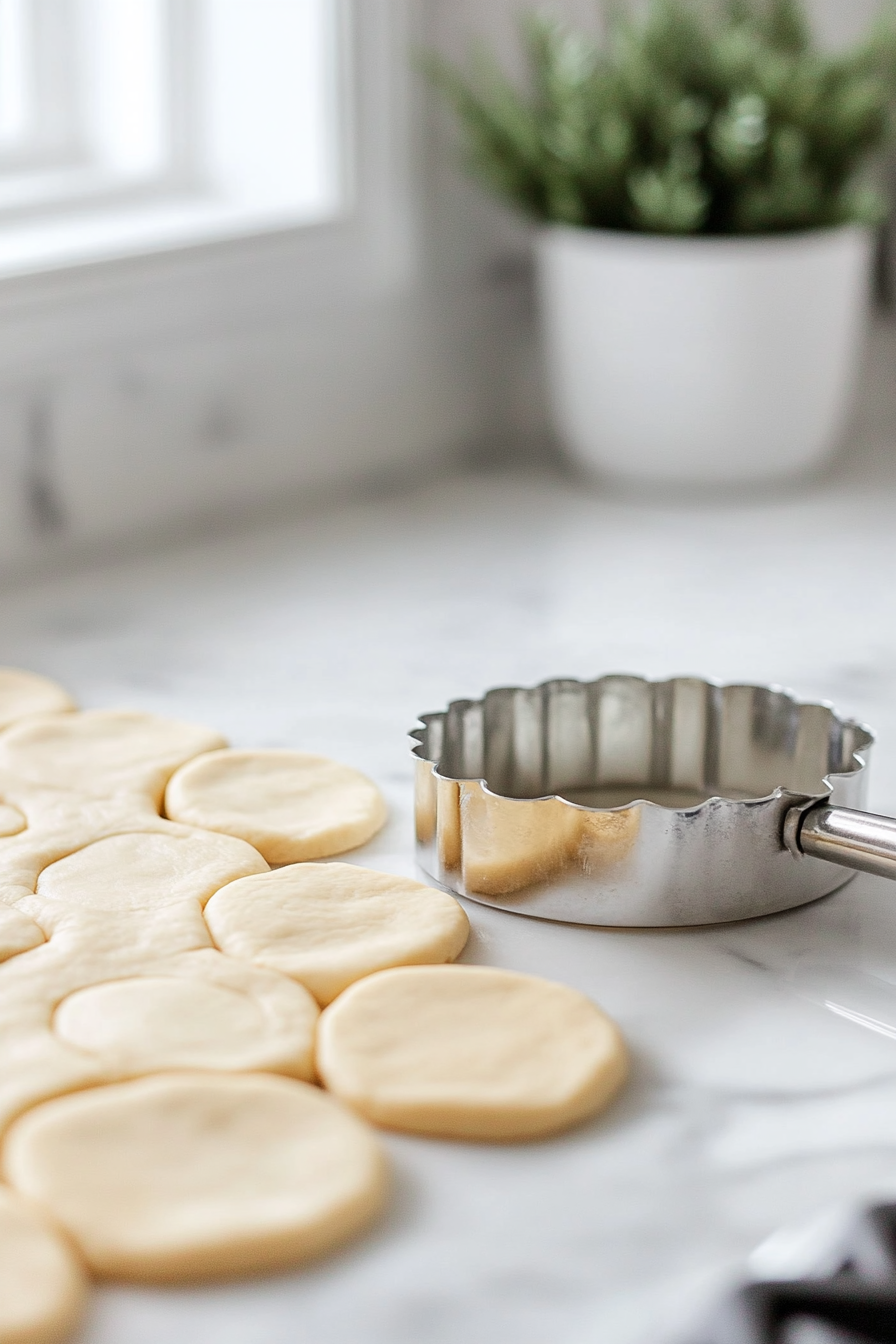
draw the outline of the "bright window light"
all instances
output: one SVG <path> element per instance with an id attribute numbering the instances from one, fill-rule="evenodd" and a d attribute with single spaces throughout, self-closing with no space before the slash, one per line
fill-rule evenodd
<path id="1" fill-rule="evenodd" d="M 156 0 L 83 0 L 79 8 L 79 52 L 75 53 L 82 89 L 82 132 L 91 158 L 121 180 L 158 177 L 166 171 L 170 149 L 166 101 L 169 93 L 165 7 Z"/>
<path id="2" fill-rule="evenodd" d="M 345 206 L 345 114 L 342 99 L 347 0 L 0 0 L 0 276 L 326 221 L 339 215 Z"/>
<path id="3" fill-rule="evenodd" d="M 29 86 L 28 73 L 30 65 L 29 34 L 26 11 L 28 0 L 0 0 L 0 153 L 16 148 L 26 139 L 30 123 Z"/>
<path id="4" fill-rule="evenodd" d="M 315 0 L 204 0 L 200 14 L 203 89 L 200 101 L 205 110 L 201 156 L 212 183 L 276 205 L 288 201 L 311 217 L 332 213 L 339 195 L 338 144 L 334 134 L 336 117 L 334 4 Z"/>

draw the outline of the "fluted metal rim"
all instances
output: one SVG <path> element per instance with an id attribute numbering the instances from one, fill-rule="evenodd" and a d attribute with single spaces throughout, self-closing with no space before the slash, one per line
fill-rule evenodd
<path id="1" fill-rule="evenodd" d="M 865 770 L 867 762 L 863 754 L 875 743 L 875 732 L 864 722 L 841 714 L 830 700 L 802 700 L 788 687 L 773 683 L 725 682 L 691 674 L 681 674 L 672 677 L 650 678 L 627 672 L 611 672 L 589 681 L 574 677 L 552 677 L 531 686 L 504 686 L 492 688 L 478 699 L 451 700 L 444 710 L 421 713 L 409 736 L 415 744 L 410 752 L 414 758 L 431 766 L 435 779 L 456 783 L 476 783 L 487 796 L 510 801 L 557 801 L 574 810 L 598 814 L 620 812 L 639 806 L 679 815 L 695 815 L 721 802 L 751 807 L 783 798 L 798 800 L 802 807 L 812 806 L 830 796 L 836 780 L 853 778 Z M 821 778 L 822 790 L 813 794 L 797 791 L 781 784 L 766 794 L 734 799 L 722 793 L 713 795 L 693 805 L 674 807 L 636 796 L 612 807 L 599 807 L 573 801 L 557 793 L 534 794 L 525 798 L 492 789 L 483 776 L 447 773 L 439 768 L 440 760 L 426 753 L 426 738 L 432 723 L 444 720 L 454 707 L 474 708 L 485 705 L 488 694 L 545 691 L 556 685 L 574 685 L 591 687 L 611 679 L 625 679 L 653 687 L 686 680 L 715 691 L 738 690 L 762 691 L 780 695 L 798 710 L 807 708 L 827 710 L 843 732 L 852 731 L 859 740 L 848 755 L 853 768 L 827 771 Z"/>

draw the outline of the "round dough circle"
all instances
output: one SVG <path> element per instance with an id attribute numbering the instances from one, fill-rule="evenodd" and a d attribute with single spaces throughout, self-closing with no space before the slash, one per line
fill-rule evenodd
<path id="1" fill-rule="evenodd" d="M 75 703 L 65 690 L 55 682 L 38 674 L 19 669 L 0 667 L 0 730 L 30 715 L 70 712 L 76 709 Z"/>
<path id="2" fill-rule="evenodd" d="M 34 716 L 0 735 L 0 768 L 31 782 L 55 788 L 77 790 L 89 795 L 99 795 L 128 790 L 147 794 L 158 807 L 168 779 L 175 769 L 195 756 L 224 745 L 222 736 L 209 728 L 141 712 L 96 710 L 77 713 Z"/>
<path id="3" fill-rule="evenodd" d="M 326 1086 L 368 1119 L 387 1127 L 446 1137 L 502 1141 L 534 1138 L 557 1132 L 602 1109 L 621 1086 L 627 1071 L 626 1049 L 616 1025 L 588 999 L 567 986 L 515 972 L 477 966 L 428 966 L 382 971 L 353 985 L 323 1013 L 318 1027 L 317 1068 Z"/>
<path id="4" fill-rule="evenodd" d="M 25 815 L 16 807 L 7 803 L 0 803 L 0 837 L 9 837 L 19 834 L 27 828 L 27 822 Z"/>
<path id="5" fill-rule="evenodd" d="M 25 913 L 14 908 L 0 904 L 0 962 L 39 946 L 45 942 L 45 935 L 42 929 Z"/>
<path id="6" fill-rule="evenodd" d="M 171 820 L 244 838 L 272 864 L 284 864 L 327 857 L 362 845 L 380 829 L 387 816 L 385 803 L 377 787 L 360 772 L 324 757 L 283 749 L 244 750 L 228 749 L 206 753 L 185 765 L 170 779 L 165 796 L 165 813 Z"/>
<path id="7" fill-rule="evenodd" d="M 0 1189 L 0 1341 L 9 1344 L 60 1344 L 76 1326 L 85 1302 L 86 1286 L 84 1274 L 68 1246 L 32 1205 L 9 1190 Z"/>
<path id="8" fill-rule="evenodd" d="M 246 1067 L 245 1056 L 259 1038 L 264 1039 L 266 1024 L 262 1008 L 252 996 L 196 978 L 157 976 L 141 976 L 87 987 L 68 996 L 57 1008 L 53 1022 L 56 1036 L 79 1049 L 105 1058 L 125 1058 L 128 1072 L 139 1075 L 167 1068 L 234 1069 Z"/>
<path id="9" fill-rule="evenodd" d="M 43 1202 L 75 1240 L 92 1270 L 100 1275 L 145 1282 L 178 1282 L 268 1271 L 298 1264 L 355 1234 L 382 1207 L 387 1173 L 380 1146 L 365 1125 L 313 1085 L 264 1075 L 186 1074 L 163 1074 L 48 1101 L 15 1121 L 7 1135 L 3 1151 L 5 1176 L 16 1189 Z"/>
<path id="10" fill-rule="evenodd" d="M 451 961 L 463 950 L 470 928 L 464 909 L 452 897 L 416 881 L 348 864 L 301 863 L 236 881 L 218 891 L 205 908 L 206 921 L 219 948 L 227 954 L 285 973 L 300 982 L 323 1004 L 327 1004 L 353 982 L 376 971 L 392 966 Z"/>
<path id="11" fill-rule="evenodd" d="M 171 833 L 163 831 L 133 832 L 101 839 L 51 864 L 38 875 L 37 896 L 87 909 L 123 910 L 163 906 L 193 897 L 203 905 L 215 891 L 237 878 L 269 871 L 261 855 L 244 841 L 223 835 L 184 831 L 179 833 L 173 827 Z"/>

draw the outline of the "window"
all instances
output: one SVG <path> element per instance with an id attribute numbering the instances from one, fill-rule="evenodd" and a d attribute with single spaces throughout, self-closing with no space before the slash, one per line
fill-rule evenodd
<path id="1" fill-rule="evenodd" d="M 343 0 L 0 0 L 0 276 L 333 219 L 347 200 L 344 99 L 347 13 Z"/>
<path id="2" fill-rule="evenodd" d="M 0 564 L 64 554 L 67 548 L 240 513 L 248 506 L 434 459 L 477 436 L 485 402 L 478 391 L 496 344 L 481 312 L 480 258 L 458 248 L 457 210 L 424 209 L 444 169 L 428 157 L 421 84 L 408 55 L 428 45 L 426 10 L 415 0 L 0 0 L 1 59 L 11 69 L 0 98 Z"/>

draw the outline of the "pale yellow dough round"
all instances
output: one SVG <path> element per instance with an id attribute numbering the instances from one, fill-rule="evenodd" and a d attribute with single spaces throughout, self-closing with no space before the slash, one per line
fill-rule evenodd
<path id="1" fill-rule="evenodd" d="M 428 966 L 385 970 L 354 984 L 323 1012 L 318 1028 L 317 1069 L 326 1086 L 366 1118 L 387 1127 L 444 1137 L 498 1141 L 525 1140 L 558 1132 L 603 1109 L 622 1084 L 627 1072 L 626 1050 L 617 1026 L 583 995 L 563 985 L 514 972 L 477 966 Z"/>
<path id="2" fill-rule="evenodd" d="M 36 895 L 90 909 L 136 909 L 168 905 L 190 897 L 204 904 L 215 891 L 237 878 L 269 871 L 266 862 L 254 848 L 240 839 L 172 826 L 169 832 L 137 832 L 104 838 L 49 865 L 38 876 Z"/>
<path id="3" fill-rule="evenodd" d="M 178 767 L 195 756 L 224 745 L 224 739 L 211 729 L 142 712 L 97 710 L 78 713 L 34 716 L 0 734 L 0 771 L 6 771 L 32 783 L 82 792 L 93 796 L 125 791 L 147 794 L 159 807 L 168 778 Z"/>
<path id="4" fill-rule="evenodd" d="M 147 1074 L 175 1068 L 232 1071 L 262 1069 L 290 1073 L 309 1081 L 313 1079 L 313 1040 L 318 1011 L 313 998 L 300 987 L 236 963 L 218 982 L 197 974 L 161 975 L 146 974 L 87 986 L 64 998 L 55 1011 L 52 1028 L 58 1040 L 92 1056 L 115 1078 Z M 293 1050 L 283 1051 L 285 1031 L 293 1043 Z"/>
<path id="5" fill-rule="evenodd" d="M 4 1344 L 62 1344 L 77 1324 L 85 1302 L 86 1290 L 85 1276 L 73 1252 L 60 1235 L 31 1203 L 8 1189 L 0 1188 L 0 1341 Z"/>
<path id="6" fill-rule="evenodd" d="M 14 908 L 0 905 L 0 962 L 40 945 L 45 941 L 44 933 L 34 920 L 24 913 Z"/>
<path id="7" fill-rule="evenodd" d="M 386 805 L 377 787 L 360 772 L 324 757 L 284 749 L 226 750 L 210 752 L 188 763 L 171 777 L 165 795 L 165 813 L 172 820 L 240 837 L 256 847 L 269 863 L 278 865 L 327 857 L 357 847 L 371 838 L 385 824 Z"/>
<path id="8" fill-rule="evenodd" d="M 7 803 L 0 803 L 0 837 L 6 838 L 19 834 L 26 829 L 27 821 L 23 813 L 16 807 Z"/>
<path id="9" fill-rule="evenodd" d="M 376 971 L 393 966 L 452 961 L 462 950 L 470 933 L 467 917 L 456 899 L 418 882 L 347 863 L 300 863 L 229 883 L 210 898 L 204 916 L 218 947 L 225 953 L 284 973 L 301 982 L 322 1004 L 328 1003 L 353 982 Z"/>
<path id="10" fill-rule="evenodd" d="M 69 712 L 75 710 L 76 704 L 63 688 L 46 677 L 28 671 L 5 667 L 0 669 L 0 729 L 33 715 Z"/>
<path id="11" fill-rule="evenodd" d="M 90 1268 L 98 1275 L 136 1281 L 172 1283 L 268 1271 L 293 1266 L 332 1247 L 358 1232 L 381 1209 L 386 1189 L 386 1170 L 381 1148 L 366 1126 L 314 1086 L 265 1075 L 227 1076 L 188 1073 L 160 1075 L 55 1099 L 22 1116 L 9 1131 L 2 1151 L 5 1176 L 17 1190 L 42 1202 L 78 1244 Z"/>

